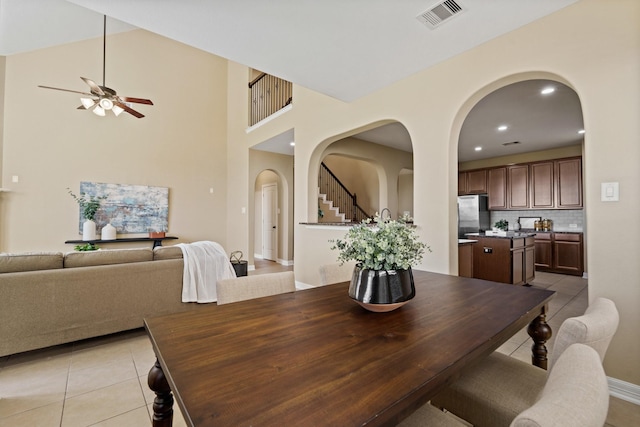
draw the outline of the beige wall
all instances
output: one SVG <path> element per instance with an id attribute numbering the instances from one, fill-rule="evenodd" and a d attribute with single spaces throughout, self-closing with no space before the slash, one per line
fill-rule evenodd
<path id="1" fill-rule="evenodd" d="M 414 211 L 413 208 L 414 191 L 413 172 L 412 170 L 403 170 L 398 178 L 398 215 L 400 216 L 404 215 L 404 212 L 408 212 L 411 217 Z"/>
<path id="2" fill-rule="evenodd" d="M 129 115 L 99 117 L 90 112 L 75 109 L 80 103 L 76 94 L 38 88 L 39 84 L 83 91 L 88 89 L 79 76 L 102 80 L 102 38 L 7 57 L 3 149 L 3 184 L 12 191 L 4 194 L 2 201 L 1 250 L 13 252 L 39 250 L 73 250 L 63 241 L 78 238 L 78 206 L 67 193 L 67 186 L 77 192 L 81 181 L 169 187 L 170 206 L 168 232 L 184 241 L 215 240 L 226 246 L 227 196 L 226 127 L 227 61 L 214 56 L 141 30 L 137 30 L 107 37 L 106 83 L 123 95 L 153 99 L 154 106 L 136 106 L 146 117 L 139 120 Z M 13 175 L 19 176 L 19 184 L 10 182 Z"/>
<path id="3" fill-rule="evenodd" d="M 618 13 L 610 14 L 610 2 L 583 0 L 556 13 L 482 45 L 361 99 L 347 104 L 295 85 L 293 110 L 244 138 L 247 147 L 292 127 L 296 129 L 295 180 L 295 223 L 313 219 L 316 208 L 314 181 L 326 147 L 335 141 L 377 125 L 398 121 L 406 127 L 412 139 L 414 151 L 414 215 L 418 232 L 434 251 L 425 256 L 420 268 L 443 273 L 455 272 L 457 263 L 456 224 L 457 166 L 457 140 L 464 119 L 475 103 L 497 88 L 525 79 L 546 78 L 560 81 L 574 89 L 581 99 L 585 128 L 585 198 L 587 204 L 589 297 L 605 296 L 615 300 L 621 313 L 621 324 L 605 362 L 607 375 L 640 385 L 640 343 L 636 328 L 640 321 L 640 249 L 631 236 L 640 235 L 640 226 L 637 220 L 640 204 L 638 194 L 640 146 L 637 142 L 640 131 L 640 54 L 640 2 L 633 0 L 615 1 Z M 297 225 L 295 231 L 295 279 L 309 283 L 317 282 L 317 265 L 336 259 L 326 240 L 339 232 Z M 614 203 L 599 202 L 600 182 L 620 181 L 621 201 Z"/>

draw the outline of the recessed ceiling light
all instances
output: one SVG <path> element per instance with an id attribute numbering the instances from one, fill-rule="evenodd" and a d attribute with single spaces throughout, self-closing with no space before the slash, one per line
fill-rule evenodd
<path id="1" fill-rule="evenodd" d="M 508 129 L 508 126 L 506 125 L 502 125 L 497 128 L 499 132 L 500 131 L 504 131 Z"/>
<path id="2" fill-rule="evenodd" d="M 553 87 L 546 87 L 548 88 L 544 88 L 541 92 L 541 94 L 546 95 L 553 93 L 555 90 L 555 88 Z"/>
<path id="3" fill-rule="evenodd" d="M 580 134 L 585 134 L 585 130 L 583 129 L 582 129 L 577 132 Z"/>
<path id="4" fill-rule="evenodd" d="M 295 146 L 295 142 L 290 142 L 289 146 L 290 145 L 291 146 Z"/>
<path id="5" fill-rule="evenodd" d="M 476 147 L 475 146 L 475 151 L 481 151 L 482 149 L 482 147 L 480 146 Z"/>

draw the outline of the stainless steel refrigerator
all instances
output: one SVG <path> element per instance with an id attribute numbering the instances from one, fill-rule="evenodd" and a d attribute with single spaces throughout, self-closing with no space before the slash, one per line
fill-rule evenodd
<path id="1" fill-rule="evenodd" d="M 490 222 L 490 214 L 488 210 L 488 195 L 468 195 L 466 196 L 458 196 L 458 234 L 459 238 L 465 238 L 465 233 L 476 233 L 491 229 Z"/>

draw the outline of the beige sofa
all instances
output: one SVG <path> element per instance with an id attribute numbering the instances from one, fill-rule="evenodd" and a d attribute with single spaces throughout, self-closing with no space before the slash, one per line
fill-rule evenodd
<path id="1" fill-rule="evenodd" d="M 0 357 L 11 354 L 142 327 L 144 318 L 193 309 L 197 304 L 181 302 L 183 267 L 182 253 L 179 247 L 165 247 L 116 250 L 102 250 L 93 252 L 0 254 Z"/>

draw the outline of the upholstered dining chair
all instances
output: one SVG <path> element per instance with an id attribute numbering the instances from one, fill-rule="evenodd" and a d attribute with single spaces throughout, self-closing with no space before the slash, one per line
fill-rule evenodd
<path id="1" fill-rule="evenodd" d="M 319 271 L 320 273 L 321 285 L 326 285 L 330 284 L 343 282 L 351 280 L 356 262 L 346 262 L 342 264 L 338 263 L 328 264 L 320 266 Z"/>
<path id="2" fill-rule="evenodd" d="M 444 408 L 478 427 L 492 427 L 509 426 L 516 416 L 525 409 L 533 405 L 544 386 L 548 375 L 547 371 L 498 352 L 494 352 L 432 399 L 432 404 L 439 408 Z M 599 356 L 601 362 L 604 358 L 610 342 L 618 327 L 619 315 L 615 305 L 610 299 L 598 298 L 587 309 L 584 315 L 566 319 L 559 329 L 549 359 L 549 372 L 555 371 L 555 363 L 568 347 L 576 342 L 591 346 Z"/>
<path id="3" fill-rule="evenodd" d="M 533 404 L 515 416 L 514 420 L 510 423 L 510 427 L 602 427 L 606 420 L 609 403 L 609 393 L 607 380 L 598 352 L 588 345 L 576 343 L 568 347 L 557 360 L 556 364 L 549 374 L 539 396 Z M 437 426 L 446 427 L 454 427 L 464 425 L 453 417 L 448 416 L 428 404 L 420 408 L 401 423 L 399 427 Z"/>
<path id="4" fill-rule="evenodd" d="M 257 298 L 295 291 L 295 283 L 294 274 L 291 270 L 286 272 L 239 277 L 230 279 L 219 280 L 216 285 L 217 295 L 217 304 L 221 305 L 250 299 Z"/>

